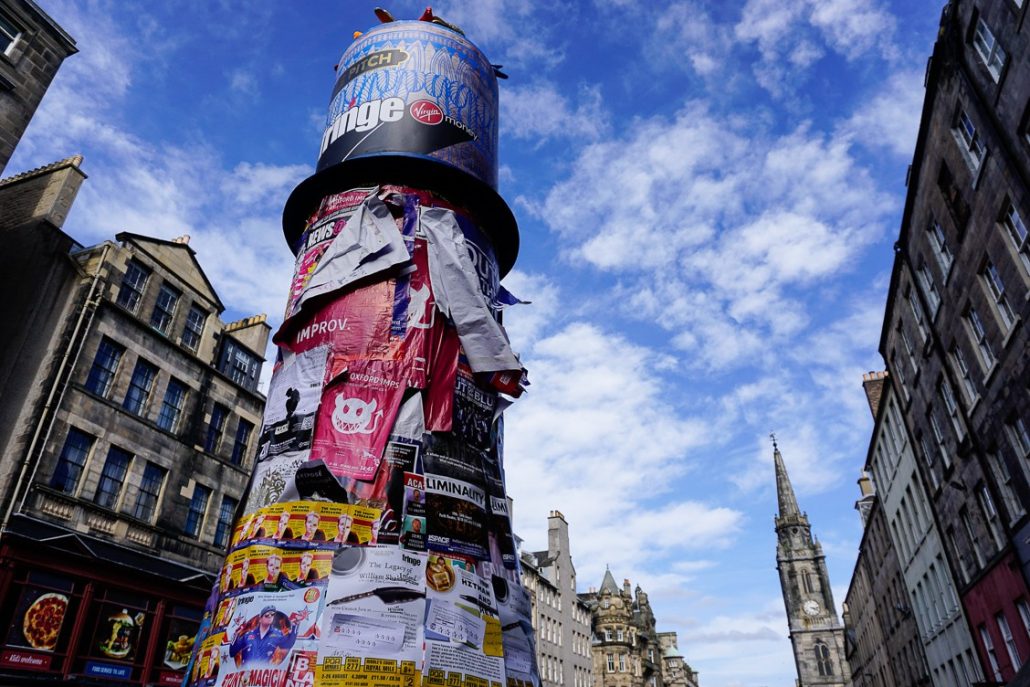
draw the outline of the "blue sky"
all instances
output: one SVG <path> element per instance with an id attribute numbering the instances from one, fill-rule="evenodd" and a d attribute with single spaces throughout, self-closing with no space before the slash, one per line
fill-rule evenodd
<path id="1" fill-rule="evenodd" d="M 826 550 L 838 607 L 845 595 L 862 529 L 853 505 L 871 427 L 860 374 L 883 366 L 876 352 L 892 255 L 923 94 L 922 77 L 936 32 L 942 0 L 748 0 L 744 2 L 484 0 L 433 4 L 435 12 L 458 25 L 512 76 L 501 84 L 501 191 L 519 218 L 523 250 L 506 286 L 534 304 L 509 310 L 508 329 L 531 374 L 532 391 L 507 412 L 506 463 L 518 530 L 529 549 L 545 548 L 547 511 L 559 508 L 569 521 L 581 591 L 599 584 L 605 567 L 648 590 L 662 630 L 678 631 L 680 647 L 707 687 L 793 686 L 794 670 L 776 573 L 771 519 L 776 509 L 769 432 L 776 432 L 800 500 Z M 353 31 L 373 26 L 372 2 L 139 2 L 39 1 L 77 40 L 81 52 L 66 62 L 7 168 L 8 175 L 82 152 L 88 177 L 65 229 L 87 244 L 124 230 L 169 238 L 186 233 L 233 318 L 264 311 L 279 322 L 293 263 L 281 235 L 280 214 L 288 192 L 313 169 L 336 64 Z M 415 18 L 424 6 L 402 1 L 388 6 L 399 18 Z"/>

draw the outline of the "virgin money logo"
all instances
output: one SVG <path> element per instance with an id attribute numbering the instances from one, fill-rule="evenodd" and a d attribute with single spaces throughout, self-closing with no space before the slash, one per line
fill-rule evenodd
<path id="1" fill-rule="evenodd" d="M 420 100 L 411 104 L 409 110 L 412 117 L 421 123 L 428 125 L 438 125 L 443 121 L 444 117 L 442 110 L 436 103 L 426 100 Z"/>

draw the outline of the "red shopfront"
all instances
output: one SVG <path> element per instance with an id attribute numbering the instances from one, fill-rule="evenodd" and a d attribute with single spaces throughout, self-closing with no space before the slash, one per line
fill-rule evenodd
<path id="1" fill-rule="evenodd" d="M 62 684 L 83 685 L 112 684 L 180 686 L 212 579 L 207 573 L 63 529 L 54 536 L 52 526 L 20 517 L 19 527 L 5 533 L 0 550 L 0 682 L 5 685 L 37 684 L 61 680 Z M 31 538 L 26 537 L 26 527 L 36 530 Z"/>

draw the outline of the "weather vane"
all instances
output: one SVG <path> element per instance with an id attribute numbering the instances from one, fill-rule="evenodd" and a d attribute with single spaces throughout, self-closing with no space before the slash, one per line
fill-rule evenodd
<path id="1" fill-rule="evenodd" d="M 770 432 L 769 436 L 771 439 L 773 444 L 774 450 L 778 450 L 777 440 L 776 439 L 775 432 Z"/>

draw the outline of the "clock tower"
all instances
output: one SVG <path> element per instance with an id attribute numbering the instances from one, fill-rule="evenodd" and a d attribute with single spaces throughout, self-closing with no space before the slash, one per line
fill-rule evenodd
<path id="1" fill-rule="evenodd" d="M 850 670 L 845 658 L 842 625 L 837 617 L 821 544 L 813 539 L 807 515 L 800 511 L 780 452 L 774 438 L 773 444 L 778 506 L 778 514 L 774 519 L 777 542 L 777 564 L 798 676 L 798 687 L 851 687 Z"/>

